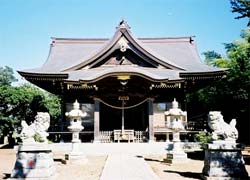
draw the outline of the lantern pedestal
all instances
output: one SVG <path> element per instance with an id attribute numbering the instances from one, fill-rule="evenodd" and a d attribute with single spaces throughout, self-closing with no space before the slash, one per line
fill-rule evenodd
<path id="1" fill-rule="evenodd" d="M 187 155 L 184 151 L 181 144 L 180 139 L 180 133 L 179 131 L 175 131 L 173 134 L 173 148 L 168 154 L 167 152 L 167 156 L 164 160 L 165 163 L 173 164 L 178 163 L 186 163 L 188 160 Z"/>
<path id="2" fill-rule="evenodd" d="M 65 155 L 65 159 L 69 161 L 70 163 L 79 164 L 84 164 L 88 162 L 88 160 L 85 154 L 83 153 L 85 152 L 80 151 L 80 146 L 79 148 L 80 143 L 78 142 L 72 142 L 72 148 L 70 153 L 66 154 Z"/>

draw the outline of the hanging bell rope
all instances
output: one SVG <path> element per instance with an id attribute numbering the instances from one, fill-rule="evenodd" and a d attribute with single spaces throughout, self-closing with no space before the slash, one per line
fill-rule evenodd
<path id="1" fill-rule="evenodd" d="M 94 98 L 99 101 L 107 106 L 108 106 L 115 109 L 121 109 L 119 110 L 125 109 L 129 109 L 134 108 L 142 104 L 152 98 L 147 98 L 140 102 L 134 105 L 130 106 L 123 107 L 117 106 L 112 105 L 104 101 L 99 98 Z"/>

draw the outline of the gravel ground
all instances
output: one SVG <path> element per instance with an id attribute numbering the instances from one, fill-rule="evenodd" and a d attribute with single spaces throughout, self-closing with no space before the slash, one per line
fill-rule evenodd
<path id="1" fill-rule="evenodd" d="M 87 156 L 88 160 L 88 163 L 81 165 L 67 163 L 66 165 L 61 163 L 60 159 L 63 159 L 65 152 L 54 152 L 55 163 L 56 169 L 56 179 L 63 180 L 73 179 L 74 180 L 98 180 L 102 172 L 107 156 Z M 165 155 L 149 155 L 144 157 L 149 164 L 155 173 L 163 180 L 169 179 L 174 180 L 183 180 L 187 179 L 189 180 L 200 179 L 200 177 L 203 165 L 203 160 L 190 160 L 186 163 L 182 164 L 168 165 L 162 162 L 163 158 L 165 158 Z M 15 160 L 15 154 L 16 152 L 12 149 L 0 149 L 0 179 L 4 179 L 10 175 L 11 171 L 14 166 Z M 246 167 L 249 174 L 250 174 L 250 152 L 246 161 L 247 164 Z"/>
<path id="2" fill-rule="evenodd" d="M 80 165 L 76 164 L 69 163 L 65 164 L 61 163 L 61 159 L 63 159 L 65 153 L 61 152 L 54 152 L 55 165 L 56 169 L 56 179 L 63 180 L 67 180 L 71 179 L 76 180 L 99 180 L 99 178 L 101 174 L 107 157 L 105 156 L 87 156 L 88 162 L 85 164 Z M 12 170 L 14 166 L 16 153 L 13 149 L 0 149 L 0 179 L 5 179 L 10 176 Z"/>
<path id="3" fill-rule="evenodd" d="M 65 180 L 73 179 L 74 180 L 99 180 L 107 158 L 107 156 L 87 156 L 88 162 L 85 164 L 77 164 L 71 163 L 63 164 L 59 161 L 55 161 L 56 167 L 56 179 Z M 63 159 L 66 152 L 65 153 L 59 152 L 55 152 L 54 159 Z"/>
<path id="4" fill-rule="evenodd" d="M 16 156 L 16 152 L 12 149 L 0 149 L 0 179 L 4 179 L 5 177 L 9 177 L 9 176 L 11 173 L 13 167 L 14 167 Z"/>
<path id="5" fill-rule="evenodd" d="M 167 179 L 172 180 L 194 180 L 201 179 L 201 174 L 204 163 L 203 160 L 193 160 L 189 159 L 186 163 L 169 165 L 165 163 L 162 162 L 165 157 L 167 156 L 163 155 L 146 155 L 148 156 L 144 156 L 145 160 L 146 160 L 153 170 L 159 177 L 160 179 L 165 180 Z M 247 164 L 246 167 L 248 173 L 250 176 L 250 154 L 248 154 L 248 158 L 246 161 Z"/>

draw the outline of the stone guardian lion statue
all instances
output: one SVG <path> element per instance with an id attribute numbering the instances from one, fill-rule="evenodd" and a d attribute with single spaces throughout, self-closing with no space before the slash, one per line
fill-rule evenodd
<path id="1" fill-rule="evenodd" d="M 232 119 L 230 123 L 229 124 L 225 122 L 222 115 L 220 111 L 210 111 L 208 117 L 208 123 L 209 127 L 213 130 L 212 135 L 212 139 L 215 141 L 222 140 L 234 142 L 238 139 L 238 132 L 235 126 L 236 126 L 236 119 Z"/>
<path id="2" fill-rule="evenodd" d="M 50 123 L 50 117 L 49 113 L 45 112 L 38 112 L 33 123 L 30 125 L 29 125 L 24 121 L 21 122 L 22 127 L 21 136 L 23 143 L 30 143 L 39 142 L 46 143 L 48 142 L 47 137 L 49 135 L 46 131 L 48 130 Z"/>

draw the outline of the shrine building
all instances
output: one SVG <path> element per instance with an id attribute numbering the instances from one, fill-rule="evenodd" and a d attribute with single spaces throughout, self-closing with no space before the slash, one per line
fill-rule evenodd
<path id="1" fill-rule="evenodd" d="M 129 26 L 126 21 L 122 20 L 116 28 L 115 32 L 112 38 L 108 39 L 100 38 L 52 38 L 52 42 L 50 48 L 48 57 L 46 61 L 41 67 L 18 72 L 28 81 L 43 89 L 61 97 L 62 101 L 62 119 L 57 125 L 56 131 L 64 132 L 68 132 L 67 127 L 68 122 L 64 114 L 72 109 L 72 104 L 77 100 L 80 104 L 82 110 L 87 112 L 88 116 L 83 119 L 83 126 L 85 127 L 83 131 L 82 140 L 88 135 L 89 141 L 100 142 L 111 142 L 128 139 L 120 139 L 115 137 L 116 133 L 122 132 L 126 132 L 132 140 L 137 142 L 154 141 L 157 134 L 163 134 L 169 131 L 166 125 L 164 112 L 171 108 L 171 102 L 175 99 L 179 102 L 179 106 L 184 112 L 186 109 L 186 94 L 224 76 L 226 70 L 213 67 L 203 64 L 198 54 L 193 37 L 149 38 L 138 38 L 134 37 Z M 190 119 L 187 111 L 187 121 Z"/>

